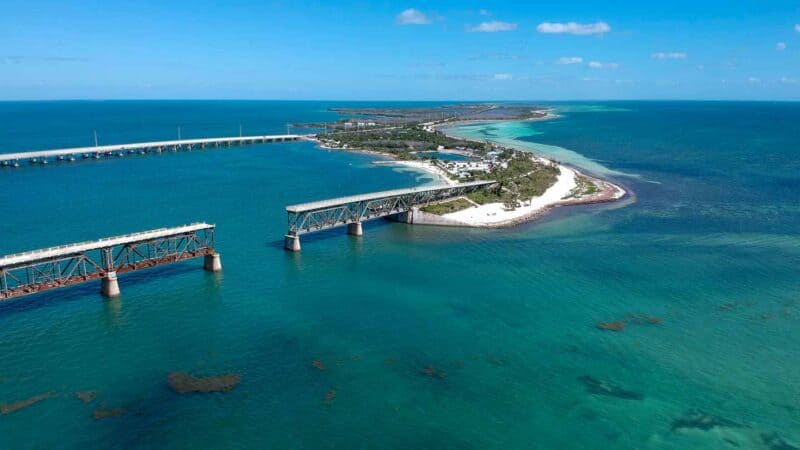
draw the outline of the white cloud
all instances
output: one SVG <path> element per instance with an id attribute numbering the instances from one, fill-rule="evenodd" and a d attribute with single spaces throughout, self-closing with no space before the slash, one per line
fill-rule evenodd
<path id="1" fill-rule="evenodd" d="M 430 20 L 425 14 L 418 10 L 413 8 L 409 8 L 400 13 L 396 18 L 396 22 L 401 25 L 423 25 L 430 24 Z"/>
<path id="2" fill-rule="evenodd" d="M 473 32 L 486 32 L 491 33 L 496 32 L 513 31 L 517 29 L 518 25 L 514 23 L 505 22 L 499 21 L 488 21 L 490 22 L 485 22 L 475 27 L 468 28 L 468 31 Z"/>
<path id="3" fill-rule="evenodd" d="M 491 12 L 489 10 L 485 9 L 481 9 L 479 12 L 479 14 L 483 16 L 487 16 L 491 15 Z"/>
<path id="4" fill-rule="evenodd" d="M 503 81 L 513 80 L 513 75 L 508 73 L 497 73 L 499 74 L 494 74 L 493 80 Z"/>
<path id="5" fill-rule="evenodd" d="M 588 63 L 588 67 L 592 69 L 616 69 L 620 66 L 616 63 L 604 63 L 596 61 L 592 61 Z"/>
<path id="6" fill-rule="evenodd" d="M 798 84 L 798 79 L 795 78 L 783 77 L 780 79 L 781 83 L 788 84 Z"/>
<path id="7" fill-rule="evenodd" d="M 762 80 L 760 78 L 754 77 L 748 77 L 747 80 L 748 83 L 753 84 L 760 84 Z"/>
<path id="8" fill-rule="evenodd" d="M 651 55 L 653 59 L 686 59 L 688 55 L 682 52 L 659 52 Z"/>
<path id="9" fill-rule="evenodd" d="M 560 57 L 556 62 L 556 64 L 567 65 L 575 64 L 579 64 L 583 62 L 583 58 L 581 57 Z"/>
<path id="10" fill-rule="evenodd" d="M 776 50 L 781 51 L 785 50 L 787 47 L 786 43 L 784 42 L 778 42 L 776 45 Z"/>
<path id="11" fill-rule="evenodd" d="M 800 32 L 800 24 L 796 24 L 794 27 L 795 31 Z"/>
<path id="12" fill-rule="evenodd" d="M 563 34 L 584 35 L 603 34 L 611 31 L 611 27 L 605 22 L 599 22 L 588 24 L 582 24 L 574 22 L 562 23 L 554 23 L 546 22 L 542 23 L 537 26 L 537 31 L 541 33 L 554 34 Z"/>

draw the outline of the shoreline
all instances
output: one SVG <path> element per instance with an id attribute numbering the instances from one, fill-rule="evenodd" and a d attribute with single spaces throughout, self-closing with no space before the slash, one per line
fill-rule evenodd
<path id="1" fill-rule="evenodd" d="M 502 146 L 530 154 L 532 158 L 553 163 L 558 166 L 560 173 L 556 182 L 541 195 L 522 202 L 522 206 L 512 210 L 506 210 L 502 203 L 489 203 L 438 216 L 451 222 L 455 226 L 486 228 L 497 228 L 510 227 L 535 220 L 544 216 L 557 207 L 595 204 L 615 202 L 631 195 L 626 189 L 610 181 L 577 168 L 544 157 L 535 153 L 506 144 Z M 393 155 L 370 150 L 343 148 L 334 148 L 324 145 L 318 138 L 309 138 L 317 143 L 319 148 L 380 156 L 383 161 L 372 161 L 374 165 L 397 166 L 410 168 L 432 176 L 448 185 L 453 185 L 459 182 L 450 178 L 443 170 L 423 160 L 398 160 Z M 480 143 L 479 141 L 450 134 L 440 129 L 445 127 L 494 122 L 511 122 L 515 120 L 465 120 L 440 124 L 423 124 L 423 127 L 438 131 L 451 138 Z M 598 188 L 597 192 L 573 198 L 568 198 L 578 186 L 579 177 L 587 180 Z M 561 117 L 548 111 L 544 117 L 517 120 L 521 122 L 551 120 Z"/>
<path id="2" fill-rule="evenodd" d="M 353 153 L 375 156 L 383 158 L 383 160 L 372 161 L 371 164 L 382 166 L 401 166 L 413 169 L 420 173 L 424 173 L 430 175 L 446 184 L 451 185 L 457 184 L 457 181 L 450 179 L 444 171 L 422 160 L 400 160 L 391 154 L 362 149 L 338 148 L 331 147 L 321 143 L 319 139 L 315 137 L 309 137 L 306 139 L 317 143 L 317 147 L 322 149 L 336 151 L 343 151 Z"/>
<path id="3" fill-rule="evenodd" d="M 445 172 L 440 168 L 421 160 L 412 161 L 392 159 L 394 160 L 380 161 L 373 161 L 372 165 L 393 166 L 399 166 L 411 168 L 431 175 L 448 185 L 453 185 L 458 184 L 458 182 L 449 178 Z"/>
<path id="4" fill-rule="evenodd" d="M 564 206 L 573 206 L 615 202 L 623 199 L 628 193 L 625 189 L 608 181 L 584 174 L 577 169 L 559 164 L 559 168 L 562 172 L 557 182 L 542 195 L 528 200 L 527 204 L 512 210 L 505 210 L 503 203 L 489 203 L 442 215 L 443 218 L 460 223 L 467 227 L 488 228 L 501 228 L 510 227 L 533 221 L 548 214 L 553 209 Z M 587 178 L 599 188 L 598 192 L 578 198 L 565 198 L 568 193 L 577 186 L 576 181 L 578 176 Z"/>
<path id="5" fill-rule="evenodd" d="M 545 115 L 541 117 L 533 117 L 521 119 L 510 119 L 506 118 L 496 119 L 461 119 L 438 124 L 429 123 L 420 125 L 432 127 L 435 131 L 439 131 L 446 135 L 448 135 L 439 128 L 453 126 L 472 125 L 484 123 L 515 122 L 535 122 L 553 120 L 561 118 L 562 116 L 555 114 L 553 108 L 545 111 Z M 461 139 L 470 140 L 464 138 L 457 138 Z M 448 136 L 456 138 L 455 136 Z"/>

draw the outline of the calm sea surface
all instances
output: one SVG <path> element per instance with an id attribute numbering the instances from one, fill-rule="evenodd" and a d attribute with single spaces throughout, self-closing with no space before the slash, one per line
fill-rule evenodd
<path id="1" fill-rule="evenodd" d="M 775 448 L 800 441 L 800 103 L 682 103 L 630 102 L 595 104 L 556 104 L 561 118 L 555 121 L 472 125 L 450 130 L 465 136 L 521 146 L 615 179 L 636 193 L 625 205 L 560 209 L 539 222 L 505 230 L 450 229 L 377 222 L 366 224 L 364 239 L 347 237 L 342 229 L 304 238 L 302 254 L 282 251 L 286 204 L 432 182 L 422 174 L 369 165 L 374 157 L 320 150 L 310 143 L 288 143 L 0 170 L 0 254 L 197 221 L 215 222 L 224 271 L 220 276 L 203 272 L 201 259 L 120 276 L 121 298 L 104 301 L 95 282 L 0 304 L 0 405 L 52 392 L 50 398 L 0 418 L 0 448 L 676 448 Z M 175 138 L 179 125 L 183 138 L 229 135 L 285 132 L 287 123 L 336 119 L 327 109 L 354 103 L 284 102 L 0 102 L 0 152 L 92 145 L 95 129 L 102 144 Z M 240 373 L 242 383 L 230 393 L 179 395 L 170 390 L 165 379 L 174 370 L 202 375 Z M 97 408 L 123 408 L 124 415 L 99 421 L 91 417 Z M 628 320 L 621 332 L 601 331 L 596 323 Z M 96 390 L 96 400 L 84 404 L 73 393 Z M 325 371 L 311 365 L 322 360 Z"/>

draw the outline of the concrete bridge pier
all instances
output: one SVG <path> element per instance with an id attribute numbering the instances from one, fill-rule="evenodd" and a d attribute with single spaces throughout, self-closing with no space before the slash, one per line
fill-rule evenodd
<path id="1" fill-rule="evenodd" d="M 212 254 L 205 255 L 204 260 L 204 270 L 212 272 L 220 272 L 222 269 L 221 261 L 219 253 L 214 253 Z"/>
<path id="2" fill-rule="evenodd" d="M 362 222 L 354 222 L 356 223 L 352 223 L 348 224 L 348 227 L 347 232 L 349 235 L 356 236 L 363 236 Z"/>
<path id="3" fill-rule="evenodd" d="M 419 209 L 415 207 L 407 211 L 387 217 L 392 221 L 403 223 L 412 224 L 414 223 L 414 216 L 415 210 Z"/>
<path id="4" fill-rule="evenodd" d="M 101 294 L 106 297 L 111 298 L 118 297 L 120 294 L 120 292 L 117 275 L 115 271 L 111 271 L 106 273 L 101 282 Z"/>
<path id="5" fill-rule="evenodd" d="M 285 237 L 285 248 L 287 251 L 298 252 L 301 250 L 300 239 L 298 235 L 287 234 Z"/>

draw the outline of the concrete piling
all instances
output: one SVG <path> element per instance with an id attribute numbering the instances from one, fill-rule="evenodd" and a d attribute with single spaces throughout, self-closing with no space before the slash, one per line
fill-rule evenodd
<path id="1" fill-rule="evenodd" d="M 101 294 L 106 297 L 111 298 L 117 297 L 120 295 L 120 291 L 116 271 L 111 271 L 106 273 L 101 282 Z"/>
<path id="2" fill-rule="evenodd" d="M 214 253 L 212 254 L 205 255 L 204 260 L 204 270 L 212 272 L 220 272 L 222 269 L 221 261 L 219 253 Z"/>
<path id="3" fill-rule="evenodd" d="M 301 250 L 300 240 L 299 236 L 287 234 L 285 237 L 285 248 L 287 251 L 298 252 Z"/>
<path id="4" fill-rule="evenodd" d="M 349 235 L 356 236 L 363 236 L 362 222 L 354 222 L 356 223 L 352 223 L 348 224 L 348 227 L 347 232 Z"/>

